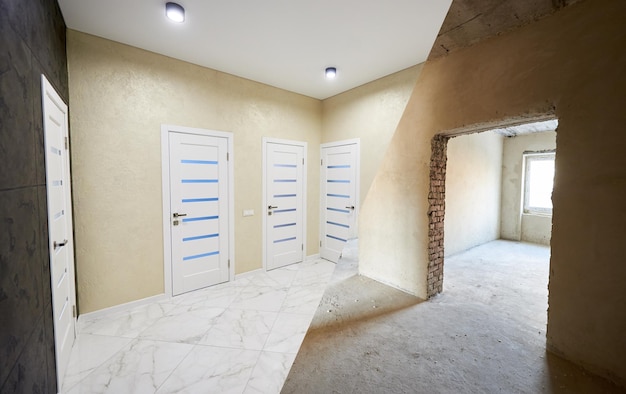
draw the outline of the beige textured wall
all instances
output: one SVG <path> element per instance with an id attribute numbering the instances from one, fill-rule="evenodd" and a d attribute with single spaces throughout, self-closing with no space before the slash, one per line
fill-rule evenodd
<path id="1" fill-rule="evenodd" d="M 318 163 L 321 128 L 321 105 L 320 101 L 99 38 L 70 30 L 67 43 L 70 83 L 71 127 L 78 291 L 81 313 L 87 312 L 163 293 L 163 275 L 160 126 L 168 124 L 234 132 L 235 164 L 235 269 L 237 274 L 262 267 L 262 136 L 307 141 L 309 163 Z M 319 166 L 308 166 L 308 202 L 307 255 L 318 254 Z M 242 209 L 255 209 L 255 216 L 242 218 Z"/>
<path id="2" fill-rule="evenodd" d="M 549 349 L 589 368 L 626 384 L 626 293 L 623 287 L 626 282 L 626 211 L 623 206 L 626 199 L 626 135 L 623 131 L 626 123 L 626 80 L 624 73 L 626 66 L 626 26 L 623 22 L 626 6 L 624 0 L 596 0 L 579 2 L 537 22 L 426 63 L 362 208 L 360 222 L 360 273 L 407 290 L 422 297 L 426 295 L 428 224 L 427 211 L 430 141 L 434 134 L 475 125 L 490 126 L 505 122 L 528 120 L 555 113 L 559 120 L 554 203 L 547 344 Z"/>
<path id="3" fill-rule="evenodd" d="M 364 201 L 373 179 L 413 90 L 416 81 L 422 68 L 420 64 L 377 80 L 324 100 L 322 106 L 323 115 L 322 120 L 322 143 L 332 142 L 356 138 L 360 138 L 361 159 L 360 176 L 360 202 Z"/>
<path id="4" fill-rule="evenodd" d="M 521 205 L 522 201 L 523 153 L 527 151 L 540 151 L 556 149 L 556 132 L 545 132 L 522 135 L 504 139 L 504 145 L 502 179 L 501 231 L 501 238 L 518 241 L 520 240 L 548 245 L 550 241 L 552 220 L 551 216 L 522 214 Z"/>
<path id="5" fill-rule="evenodd" d="M 452 138 L 448 141 L 447 148 L 446 182 L 444 234 L 444 248 L 446 257 L 500 237 L 500 206 L 502 163 L 503 137 L 491 131 L 482 133 L 466 135 Z"/>

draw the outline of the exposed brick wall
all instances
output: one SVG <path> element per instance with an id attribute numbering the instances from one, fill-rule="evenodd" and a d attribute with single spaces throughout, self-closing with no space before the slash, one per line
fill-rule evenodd
<path id="1" fill-rule="evenodd" d="M 444 247 L 444 224 L 445 202 L 445 183 L 447 155 L 447 143 L 449 138 L 441 135 L 436 135 L 432 140 L 431 152 L 430 173 L 429 208 L 428 212 L 429 220 L 429 236 L 428 253 L 429 257 L 427 287 L 427 297 L 430 298 L 442 291 L 443 281 Z"/>

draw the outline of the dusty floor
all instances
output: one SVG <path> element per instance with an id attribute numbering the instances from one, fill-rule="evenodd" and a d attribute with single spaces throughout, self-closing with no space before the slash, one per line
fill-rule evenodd
<path id="1" fill-rule="evenodd" d="M 281 393 L 622 393 L 626 391 L 545 351 L 549 247 L 505 241 L 495 241 L 445 259 L 444 293 L 426 302 L 356 274 L 356 245 L 345 251 L 318 309 Z"/>

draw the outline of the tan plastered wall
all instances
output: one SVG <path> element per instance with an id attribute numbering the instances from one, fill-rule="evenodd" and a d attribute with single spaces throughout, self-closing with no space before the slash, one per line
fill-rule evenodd
<path id="1" fill-rule="evenodd" d="M 502 176 L 501 232 L 501 238 L 510 240 L 531 242 L 549 245 L 550 241 L 552 221 L 552 216 L 522 214 L 523 166 L 523 152 L 536 152 L 556 149 L 556 132 L 543 132 L 516 136 L 511 138 L 505 138 L 504 145 Z"/>
<path id="2" fill-rule="evenodd" d="M 444 254 L 448 256 L 496 239 L 500 238 L 500 205 L 502 165 L 503 136 L 489 131 L 481 133 L 460 136 L 452 138 L 448 141 L 447 148 L 446 182 L 444 236 Z"/>
<path id="3" fill-rule="evenodd" d="M 626 290 L 626 225 L 626 154 L 626 109 L 626 79 L 624 75 L 626 68 L 626 2 L 619 0 L 596 0 L 579 2 L 537 22 L 426 63 L 362 208 L 360 222 L 360 270 L 363 274 L 406 290 L 421 297 L 426 297 L 428 224 L 428 189 L 430 142 L 435 134 L 475 125 L 490 126 L 513 121 L 522 122 L 549 114 L 558 116 L 556 177 L 553 198 L 554 202 L 547 341 L 549 349 L 589 368 L 626 384 Z"/>
<path id="4" fill-rule="evenodd" d="M 360 201 L 364 202 L 373 179 L 413 90 L 416 81 L 422 68 L 422 63 L 324 100 L 322 104 L 322 143 L 334 142 L 356 138 L 360 138 L 361 159 L 360 168 Z"/>
<path id="5" fill-rule="evenodd" d="M 79 311 L 84 313 L 164 293 L 161 181 L 161 124 L 167 124 L 234 132 L 235 207 L 235 272 L 241 273 L 262 267 L 262 137 L 281 138 L 308 142 L 308 163 L 318 163 L 321 128 L 321 102 L 317 100 L 103 39 L 69 30 L 67 43 L 70 83 L 71 121 L 71 138 Z M 307 255 L 318 254 L 319 168 L 315 164 L 308 169 Z M 254 217 L 242 217 L 243 209 L 255 209 Z"/>

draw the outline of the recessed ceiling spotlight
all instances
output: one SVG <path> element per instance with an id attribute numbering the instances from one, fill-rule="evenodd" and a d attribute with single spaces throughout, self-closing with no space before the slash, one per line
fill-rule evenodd
<path id="1" fill-rule="evenodd" d="M 166 2 L 166 16 L 171 20 L 175 22 L 180 23 L 184 22 L 185 18 L 185 11 L 183 7 L 179 4 L 172 2 Z"/>
<path id="2" fill-rule="evenodd" d="M 336 77 L 337 71 L 335 67 L 327 67 L 325 70 L 325 75 L 327 79 L 333 79 Z"/>

